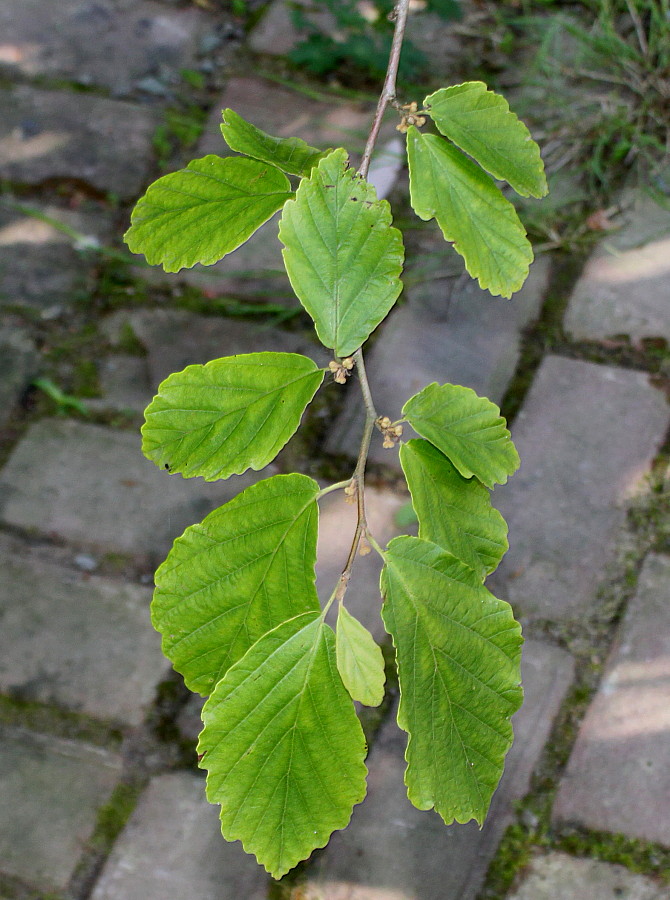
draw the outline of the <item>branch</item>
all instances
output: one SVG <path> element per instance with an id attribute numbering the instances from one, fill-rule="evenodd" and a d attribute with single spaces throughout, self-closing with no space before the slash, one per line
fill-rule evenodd
<path id="1" fill-rule="evenodd" d="M 351 570 L 363 536 L 368 534 L 365 506 L 364 478 L 371 437 L 378 417 L 373 401 L 365 368 L 362 350 L 359 348 L 353 355 L 358 373 L 366 414 L 364 429 L 357 460 L 351 483 L 355 490 L 357 505 L 357 523 L 347 561 L 328 605 L 335 599 L 341 602 L 346 592 L 351 575 Z M 386 106 L 395 100 L 397 73 L 409 7 L 409 0 L 398 0 L 395 9 L 395 28 L 386 76 L 360 166 L 358 172 L 362 177 L 366 178 Z"/>
<path id="2" fill-rule="evenodd" d="M 396 84 L 398 68 L 408 13 L 409 0 L 398 0 L 395 9 L 395 28 L 386 76 L 364 152 L 361 164 L 358 171 L 363 178 L 367 177 L 369 166 L 381 125 L 386 106 L 396 99 Z"/>

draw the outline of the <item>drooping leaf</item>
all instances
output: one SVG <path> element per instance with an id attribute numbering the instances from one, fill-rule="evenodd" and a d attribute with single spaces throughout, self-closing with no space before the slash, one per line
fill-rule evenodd
<path id="1" fill-rule="evenodd" d="M 251 486 L 197 524 L 188 528 L 175 542 L 167 558 L 155 574 L 156 588 L 152 605 L 152 623 L 161 634 L 163 651 L 192 691 L 208 695 L 231 665 L 241 658 L 256 640 L 289 618 L 319 609 L 314 570 L 316 551 L 318 512 L 316 498 L 320 487 L 313 480 L 300 474 L 274 476 Z"/>
<path id="2" fill-rule="evenodd" d="M 484 171 L 445 139 L 435 135 L 421 133 L 412 125 L 406 134 L 410 177 L 410 200 L 414 211 L 423 220 L 436 219 L 447 241 L 453 242 L 454 249 L 463 257 L 468 273 L 493 295 L 508 297 L 521 287 L 527 276 L 533 253 L 525 231 L 513 206 Z"/>
<path id="3" fill-rule="evenodd" d="M 181 372 L 172 374 L 160 384 L 157 394 L 145 412 L 142 452 L 160 467 L 187 477 L 201 476 L 210 481 L 242 473 L 249 468 L 260 470 L 273 459 L 294 433 L 306 408 L 323 380 L 323 373 L 310 358 L 295 353 L 263 352 L 224 357 L 202 365 L 191 365 Z"/>
<path id="4" fill-rule="evenodd" d="M 478 396 L 472 389 L 458 385 L 431 383 L 405 403 L 402 412 L 414 429 L 447 456 L 463 477 L 468 478 L 474 476 L 491 489 L 496 483 L 504 484 L 520 465 L 519 457 L 498 407 L 488 399 Z"/>
<path id="5" fill-rule="evenodd" d="M 299 299 L 314 321 L 320 341 L 340 356 L 347 356 L 360 347 L 394 304 L 402 288 L 400 277 L 404 255 L 401 233 L 392 227 L 389 203 L 377 199 L 374 187 L 348 168 L 346 150 L 338 149 L 328 155 L 299 186 L 295 199 L 286 204 L 281 218 L 279 237 L 285 247 L 283 254 L 288 276 Z"/>
<path id="6" fill-rule="evenodd" d="M 288 178 L 276 168 L 256 160 L 239 157 L 221 158 L 212 155 L 191 161 L 186 168 L 162 177 L 152 184 L 133 210 L 130 229 L 123 236 L 130 250 L 144 255 L 150 264 L 161 264 L 166 272 L 175 272 L 196 264 L 211 265 L 241 245 L 293 195 Z"/>
<path id="7" fill-rule="evenodd" d="M 275 166 L 287 173 L 299 176 L 307 175 L 318 162 L 331 151 L 322 152 L 296 137 L 284 138 L 273 137 L 245 120 L 230 108 L 223 110 L 223 122 L 221 129 L 224 138 L 229 147 L 235 151 Z"/>
<path id="8" fill-rule="evenodd" d="M 366 705 L 375 707 L 380 705 L 384 697 L 385 672 L 383 654 L 370 632 L 341 604 L 338 613 L 336 632 L 336 650 L 337 666 L 344 685 L 352 698 Z"/>
<path id="9" fill-rule="evenodd" d="M 207 798 L 221 805 L 222 833 L 227 840 L 239 840 L 276 879 L 327 842 L 332 832 L 347 826 L 354 805 L 362 800 L 366 792 L 365 739 L 351 700 L 337 672 L 333 631 L 315 614 L 306 614 L 285 623 L 259 640 L 236 665 L 229 669 L 203 708 L 204 729 L 200 736 L 198 752 L 203 755 L 200 766 L 207 769 Z"/>
<path id="10" fill-rule="evenodd" d="M 414 439 L 401 446 L 400 458 L 419 523 L 419 537 L 436 544 L 470 567 L 482 577 L 491 572 L 497 567 L 508 548 L 506 523 L 501 514 L 492 506 L 489 491 L 476 478 L 465 479 L 441 452 L 426 440 Z"/>
<path id="11" fill-rule="evenodd" d="M 506 180 L 521 196 L 543 197 L 549 192 L 539 149 L 525 125 L 509 108 L 507 101 L 501 96 L 489 90 L 483 82 L 474 81 L 442 89 L 425 98 L 424 104 L 441 133 L 476 160 L 483 168 L 497 179 Z"/>
<path id="12" fill-rule="evenodd" d="M 401 700 L 397 721 L 409 735 L 406 756 L 408 764 L 405 779 L 410 800 L 418 809 L 435 809 L 448 825 L 454 820 L 464 823 L 473 818 L 482 824 L 503 769 L 504 759 L 514 737 L 509 719 L 521 704 L 520 667 L 521 631 L 508 604 L 491 595 L 472 570 L 433 543 L 405 536 L 390 541 L 382 577 L 383 619 L 396 647 Z"/>

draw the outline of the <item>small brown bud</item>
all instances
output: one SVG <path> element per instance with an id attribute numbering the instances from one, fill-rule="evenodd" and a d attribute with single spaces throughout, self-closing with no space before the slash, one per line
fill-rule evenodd
<path id="1" fill-rule="evenodd" d="M 350 367 L 344 364 L 349 361 L 349 357 L 341 363 L 331 359 L 328 366 L 334 377 L 334 381 L 337 383 L 342 384 L 346 383 L 346 379 L 350 374 Z M 353 367 L 353 359 L 351 362 Z"/>
<path id="2" fill-rule="evenodd" d="M 368 555 L 371 551 L 371 547 L 365 536 L 362 536 L 359 545 L 359 555 L 364 556 Z"/>

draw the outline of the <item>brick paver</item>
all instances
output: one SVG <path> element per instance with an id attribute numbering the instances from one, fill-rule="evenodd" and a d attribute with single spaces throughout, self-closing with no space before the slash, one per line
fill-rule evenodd
<path id="1" fill-rule="evenodd" d="M 120 553 L 160 561 L 185 527 L 199 521 L 212 509 L 230 499 L 259 476 L 247 474 L 212 484 L 162 472 L 142 456 L 138 434 L 73 421 L 52 419 L 39 421 L 29 429 L 0 473 L 0 522 L 36 534 L 73 543 L 107 553 Z"/>
<path id="2" fill-rule="evenodd" d="M 34 343 L 27 332 L 23 328 L 7 326 L 0 328 L 0 427 L 4 424 L 32 378 L 38 373 L 40 363 L 38 354 Z"/>
<path id="3" fill-rule="evenodd" d="M 152 394 L 149 385 L 149 376 L 147 362 L 144 357 L 121 354 L 113 354 L 99 361 L 98 374 L 101 397 L 86 401 L 90 409 L 98 411 L 115 410 L 141 413 L 151 400 Z"/>
<path id="4" fill-rule="evenodd" d="M 523 464 L 506 487 L 495 489 L 494 500 L 509 524 L 510 548 L 493 580 L 497 588 L 527 620 L 539 618 L 555 620 L 577 619 L 593 613 L 596 588 L 616 553 L 616 539 L 625 521 L 625 503 L 635 490 L 661 446 L 670 420 L 670 409 L 663 394 L 651 385 L 647 374 L 548 355 L 543 362 L 511 431 Z"/>
<path id="5" fill-rule="evenodd" d="M 269 878 L 253 857 L 246 856 L 239 842 L 227 843 L 221 838 L 218 816 L 218 807 L 208 804 L 204 795 L 205 782 L 203 777 L 184 773 L 163 775 L 153 779 L 117 844 L 92 895 L 92 900 L 215 900 L 266 900 Z"/>
<path id="6" fill-rule="evenodd" d="M 28 307 L 39 312 L 46 318 L 52 318 L 66 310 L 81 293 L 92 286 L 91 270 L 95 257 L 94 250 L 110 239 L 109 214 L 97 204 L 85 203 L 81 209 L 74 210 L 58 205 L 7 197 L 0 204 L 0 307 Z"/>
<path id="7" fill-rule="evenodd" d="M 507 759 L 506 772 L 495 795 L 487 822 L 481 832 L 475 823 L 446 827 L 435 813 L 416 810 L 408 801 L 403 781 L 405 737 L 392 719 L 386 723 L 369 759 L 368 798 L 355 810 L 349 828 L 335 835 L 324 852 L 315 859 L 309 877 L 308 897 L 321 900 L 337 900 L 341 898 L 409 900 L 472 900 L 480 887 L 490 860 L 505 829 L 513 819 L 513 803 L 527 792 L 531 773 L 543 748 L 553 721 L 572 679 L 572 661 L 568 654 L 554 647 L 529 641 L 524 648 L 523 672 L 525 695 L 524 705 L 513 719 L 516 739 Z"/>
<path id="8" fill-rule="evenodd" d="M 49 180 L 72 179 L 83 182 L 102 192 L 110 192 L 123 199 L 133 199 L 140 191 L 146 180 L 152 155 L 152 137 L 158 122 L 157 114 L 149 109 L 88 94 L 74 94 L 63 91 L 46 91 L 22 85 L 10 90 L 0 90 L 0 178 L 20 184 L 37 185 Z"/>
<path id="9" fill-rule="evenodd" d="M 3 808 L 10 814 L 0 818 L 0 872 L 19 878 L 43 890 L 64 889 L 67 884 L 94 828 L 98 809 L 107 801 L 120 775 L 121 765 L 118 757 L 104 750 L 73 741 L 0 726 L 0 792 Z"/>
<path id="10" fill-rule="evenodd" d="M 59 0 L 58 5 L 46 0 L 3 0 L 0 10 L 0 31 L 3 43 L 0 49 L 0 67 L 12 74 L 47 76 L 71 80 L 80 84 L 104 86 L 118 96 L 129 93 L 141 78 L 161 74 L 166 67 L 177 75 L 179 68 L 191 68 L 195 65 L 198 36 L 204 25 L 202 12 L 194 7 L 175 9 L 151 0 L 130 3 L 117 0 Z"/>
<path id="11" fill-rule="evenodd" d="M 464 384 L 495 401 L 500 401 L 514 373 L 518 360 L 522 328 L 538 316 L 550 271 L 548 258 L 538 258 L 525 285 L 510 304 L 483 291 L 463 273 L 462 263 L 447 246 L 437 231 L 425 235 L 420 258 L 427 259 L 428 281 L 407 288 L 404 297 L 406 303 L 393 311 L 381 328 L 379 336 L 366 361 L 366 367 L 377 412 L 395 419 L 401 418 L 401 408 L 408 398 L 431 382 Z M 346 405 L 327 444 L 327 451 L 355 456 L 363 426 L 364 414 L 357 386 L 350 382 Z M 399 467 L 397 450 L 384 450 L 380 436 L 374 435 L 369 459 Z"/>
<path id="12" fill-rule="evenodd" d="M 625 192 L 621 200 L 622 211 L 620 229 L 607 236 L 588 262 L 577 283 L 570 301 L 565 320 L 566 330 L 578 339 L 600 339 L 627 334 L 634 342 L 644 338 L 662 337 L 670 340 L 670 294 L 668 290 L 668 278 L 670 274 L 670 210 L 667 199 L 663 205 L 642 190 Z"/>
<path id="13" fill-rule="evenodd" d="M 629 605 L 596 697 L 588 709 L 559 791 L 554 809 L 554 819 L 559 822 L 575 822 L 594 829 L 617 832 L 670 846 L 670 822 L 667 817 L 670 798 L 670 716 L 668 660 L 670 656 L 670 557 L 653 555 L 645 561 L 635 598 Z"/>
<path id="14" fill-rule="evenodd" d="M 0 690 L 16 699 L 51 703 L 107 720 L 134 725 L 139 724 L 154 698 L 156 686 L 169 670 L 169 665 L 161 653 L 159 636 L 151 628 L 149 614 L 150 590 L 124 581 L 91 576 L 57 564 L 36 560 L 22 553 L 19 543 L 0 536 L 0 628 L 3 634 L 3 653 L 0 659 Z"/>
<path id="15" fill-rule="evenodd" d="M 666 900 L 667 888 L 642 875 L 634 874 L 623 867 L 594 860 L 573 858 L 561 853 L 553 853 L 543 857 L 539 857 L 532 861 L 517 890 L 511 893 L 508 900 L 577 900 L 585 897 L 591 900 Z"/>

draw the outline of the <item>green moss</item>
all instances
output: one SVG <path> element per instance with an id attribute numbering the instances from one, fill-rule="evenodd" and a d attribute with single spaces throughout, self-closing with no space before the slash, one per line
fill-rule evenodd
<path id="1" fill-rule="evenodd" d="M 575 855 L 622 865 L 634 872 L 659 877 L 670 884 L 670 850 L 662 845 L 631 838 L 624 835 L 583 829 L 569 828 L 559 832 L 552 842 L 553 849 L 560 850 Z"/>
<path id="2" fill-rule="evenodd" d="M 19 727 L 68 739 L 79 740 L 98 746 L 113 749 L 119 749 L 123 734 L 112 725 L 107 724 L 82 714 L 33 701 L 4 696 L 0 696 L 0 725 Z"/>
<path id="3" fill-rule="evenodd" d="M 120 783 L 114 790 L 108 802 L 98 810 L 96 825 L 92 836 L 88 845 L 95 851 L 108 850 L 126 824 L 136 805 L 142 790 L 142 786 L 137 784 Z"/>

